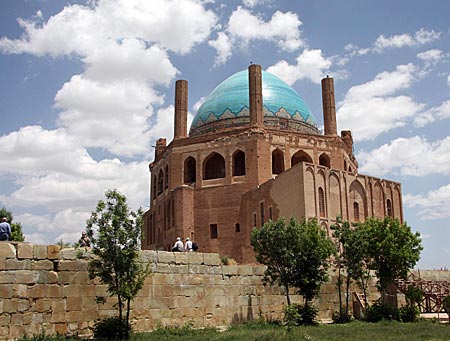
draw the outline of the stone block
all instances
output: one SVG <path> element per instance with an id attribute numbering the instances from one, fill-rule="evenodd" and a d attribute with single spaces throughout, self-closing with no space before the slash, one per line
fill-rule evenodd
<path id="1" fill-rule="evenodd" d="M 13 244 L 11 244 L 7 242 L 0 242 L 0 258 L 16 258 L 16 250 Z"/>
<path id="2" fill-rule="evenodd" d="M 10 324 L 13 325 L 22 325 L 23 323 L 23 315 L 18 313 L 13 313 L 15 314 L 11 314 L 11 320 Z"/>
<path id="3" fill-rule="evenodd" d="M 172 253 L 175 255 L 175 263 L 178 264 L 188 264 L 188 252 L 176 252 Z"/>
<path id="4" fill-rule="evenodd" d="M 0 271 L 2 271 L 6 269 L 6 258 L 0 258 Z"/>
<path id="5" fill-rule="evenodd" d="M 79 254 L 78 249 L 72 248 L 64 248 L 59 251 L 59 259 L 70 260 L 74 260 L 78 259 L 77 254 Z"/>
<path id="6" fill-rule="evenodd" d="M 9 272 L 3 271 L 1 272 L 0 273 L 0 284 L 10 284 L 15 283 L 15 276 L 14 272 L 10 271 Z"/>
<path id="7" fill-rule="evenodd" d="M 67 324 L 65 323 L 55 323 L 54 325 L 53 334 L 66 335 L 68 330 L 67 329 Z M 64 320 L 61 322 L 65 322 Z"/>
<path id="8" fill-rule="evenodd" d="M 59 261 L 59 265 L 58 267 L 59 271 L 78 271 L 80 262 L 77 260 L 61 260 Z"/>
<path id="9" fill-rule="evenodd" d="M 157 251 L 151 250 L 142 250 L 141 253 L 141 260 L 144 262 L 156 263 L 158 260 L 158 256 Z"/>
<path id="10" fill-rule="evenodd" d="M 23 323 L 24 325 L 28 325 L 32 322 L 32 318 L 33 314 L 32 312 L 25 312 L 23 315 Z"/>
<path id="11" fill-rule="evenodd" d="M 13 284 L 12 287 L 12 293 L 13 297 L 18 298 L 25 298 L 29 297 L 26 295 L 28 294 L 27 290 L 28 286 L 24 284 Z"/>
<path id="12" fill-rule="evenodd" d="M 33 245 L 33 258 L 36 259 L 47 259 L 47 245 Z"/>
<path id="13" fill-rule="evenodd" d="M 207 265 L 215 265 L 217 266 L 222 264 L 219 254 L 215 253 L 205 253 L 203 254 L 204 264 Z"/>
<path id="14" fill-rule="evenodd" d="M 0 288 L 0 298 L 3 299 L 9 299 L 13 297 L 13 285 L 11 284 L 7 285 L 1 285 Z"/>
<path id="15" fill-rule="evenodd" d="M 157 263 L 157 268 L 155 272 L 158 273 L 172 273 L 171 269 L 169 264 L 165 263 Z"/>
<path id="16" fill-rule="evenodd" d="M 13 313 L 17 312 L 18 304 L 18 300 L 16 299 L 6 299 L 1 301 L 3 301 L 2 313 Z"/>
<path id="17" fill-rule="evenodd" d="M 32 259 L 33 257 L 33 245 L 29 243 L 21 242 L 17 244 L 17 258 L 20 259 Z"/>
<path id="18" fill-rule="evenodd" d="M 66 300 L 66 307 L 67 311 L 80 311 L 81 309 L 81 300 L 77 297 L 67 297 Z"/>
<path id="19" fill-rule="evenodd" d="M 9 325 L 11 318 L 10 314 L 1 314 L 0 317 L 0 326 L 5 326 Z M 2 335 L 1 333 L 0 335 Z"/>
<path id="20" fill-rule="evenodd" d="M 61 323 L 66 321 L 66 312 L 64 311 L 52 311 L 51 316 L 51 320 L 49 320 L 53 323 Z"/>
<path id="21" fill-rule="evenodd" d="M 237 267 L 237 271 L 238 275 L 245 276 L 249 276 L 253 275 L 253 270 L 252 266 L 242 265 L 238 266 Z"/>
<path id="22" fill-rule="evenodd" d="M 49 260 L 36 260 L 32 262 L 32 269 L 35 270 L 53 270 L 54 266 L 53 262 Z"/>
<path id="23" fill-rule="evenodd" d="M 158 265 L 162 263 L 166 263 L 167 264 L 171 263 L 175 263 L 175 254 L 174 252 L 158 251 L 157 252 Z"/>
<path id="24" fill-rule="evenodd" d="M 32 262 L 30 259 L 23 260 L 11 259 L 6 259 L 6 265 L 5 263 L 6 270 L 31 270 Z"/>
<path id="25" fill-rule="evenodd" d="M 26 312 L 30 310 L 31 304 L 30 300 L 26 298 L 25 299 L 21 298 L 23 299 L 18 299 L 18 304 L 17 311 L 20 312 Z"/>
<path id="26" fill-rule="evenodd" d="M 15 283 L 28 284 L 32 284 L 37 283 L 39 276 L 38 272 L 37 271 L 27 270 L 16 270 L 18 271 L 14 271 L 15 277 Z"/>
<path id="27" fill-rule="evenodd" d="M 232 265 L 233 266 L 223 265 L 222 268 L 223 275 L 232 275 L 234 276 L 238 274 L 238 266 Z"/>
<path id="28" fill-rule="evenodd" d="M 203 253 L 193 252 L 188 252 L 188 258 L 189 264 L 193 265 L 194 264 L 199 264 L 197 265 L 203 264 L 204 260 L 203 259 Z"/>
<path id="29" fill-rule="evenodd" d="M 171 273 L 176 274 L 187 274 L 189 269 L 188 265 L 186 264 L 184 265 L 170 265 L 170 269 Z"/>
<path id="30" fill-rule="evenodd" d="M 59 259 L 59 257 L 60 247 L 57 245 L 48 245 L 47 248 L 47 258 L 51 260 Z"/>

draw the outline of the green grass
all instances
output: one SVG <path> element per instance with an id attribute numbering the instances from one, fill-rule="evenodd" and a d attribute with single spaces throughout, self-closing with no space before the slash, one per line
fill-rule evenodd
<path id="1" fill-rule="evenodd" d="M 450 325 L 434 323 L 427 321 L 423 321 L 416 323 L 382 322 L 374 324 L 361 322 L 353 322 L 348 324 L 295 327 L 288 332 L 286 328 L 278 325 L 255 322 L 232 327 L 225 332 L 217 332 L 211 329 L 207 330 L 195 330 L 187 328 L 167 329 L 159 329 L 151 333 L 142 333 L 134 336 L 132 340 L 162 340 L 167 341 L 174 340 L 178 340 L 182 337 L 191 340 L 253 340 L 257 341 L 290 340 L 294 341 L 309 340 L 361 340 L 365 341 L 390 340 L 400 341 L 427 340 L 450 340 Z"/>
<path id="2" fill-rule="evenodd" d="M 192 329 L 188 323 L 185 327 L 171 328 L 161 328 L 149 333 L 139 333 L 132 335 L 131 341 L 144 341 L 161 340 L 166 341 L 187 339 L 192 340 L 205 341 L 226 340 L 265 341 L 284 340 L 297 341 L 358 340 L 366 341 L 389 340 L 401 341 L 428 340 L 450 340 L 450 325 L 435 323 L 428 321 L 422 321 L 415 323 L 384 322 L 377 323 L 353 322 L 348 324 L 295 327 L 289 331 L 284 327 L 279 325 L 260 322 L 254 322 L 233 326 L 225 332 L 218 332 L 212 328 L 203 330 Z M 63 338 L 48 337 L 44 338 L 40 337 L 36 339 L 31 338 L 27 340 L 44 341 L 62 341 Z"/>

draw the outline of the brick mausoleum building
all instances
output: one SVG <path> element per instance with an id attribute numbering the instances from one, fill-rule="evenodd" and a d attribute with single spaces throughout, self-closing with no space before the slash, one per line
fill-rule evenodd
<path id="1" fill-rule="evenodd" d="M 333 78 L 322 79 L 324 134 L 320 134 L 313 115 L 306 104 L 292 88 L 272 74 L 262 71 L 260 65 L 251 65 L 248 70 L 236 73 L 220 84 L 207 98 L 194 117 L 189 134 L 187 130 L 188 96 L 187 80 L 176 81 L 174 139 L 168 145 L 163 137 L 157 141 L 154 161 L 150 165 L 150 209 L 145 213 L 143 249 L 170 250 L 177 237 L 189 237 L 198 243 L 202 252 L 215 252 L 232 257 L 241 263 L 250 263 L 255 261 L 250 241 L 251 230 L 279 217 L 317 218 L 322 227 L 330 233 L 330 228 L 339 214 L 344 220 L 361 221 L 370 216 L 382 218 L 388 214 L 403 221 L 401 183 L 358 174 L 358 164 L 353 154 L 353 139 L 350 131 L 337 132 Z"/>

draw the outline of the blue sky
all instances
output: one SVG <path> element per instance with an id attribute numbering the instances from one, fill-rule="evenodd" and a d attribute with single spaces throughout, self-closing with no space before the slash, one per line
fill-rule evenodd
<path id="1" fill-rule="evenodd" d="M 310 107 L 320 126 L 322 122 L 320 79 L 327 75 L 335 77 L 338 129 L 352 129 L 360 173 L 402 182 L 405 218 L 409 225 L 422 234 L 424 250 L 418 267 L 425 269 L 449 267 L 450 249 L 450 4 L 447 0 L 347 1 L 289 1 L 253 0 L 231 1 L 169 0 L 52 1 L 48 0 L 1 0 L 0 8 L 0 205 L 12 210 L 16 221 L 22 222 L 27 242 L 42 243 L 77 240 L 91 211 L 107 189 L 116 188 L 126 195 L 132 208 L 149 206 L 148 163 L 153 160 L 153 144 L 158 137 L 172 138 L 174 81 L 185 78 L 189 83 L 189 109 L 191 117 L 210 91 L 227 77 L 256 63 L 283 79 L 296 90 Z"/>

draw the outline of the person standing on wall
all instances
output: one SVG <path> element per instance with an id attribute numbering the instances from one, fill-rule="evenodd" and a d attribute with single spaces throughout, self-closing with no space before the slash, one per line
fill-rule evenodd
<path id="1" fill-rule="evenodd" d="M 0 224 L 0 241 L 6 241 L 10 240 L 11 236 L 11 227 L 9 223 L 7 222 L 7 218 L 3 216 L 2 221 Z"/>

